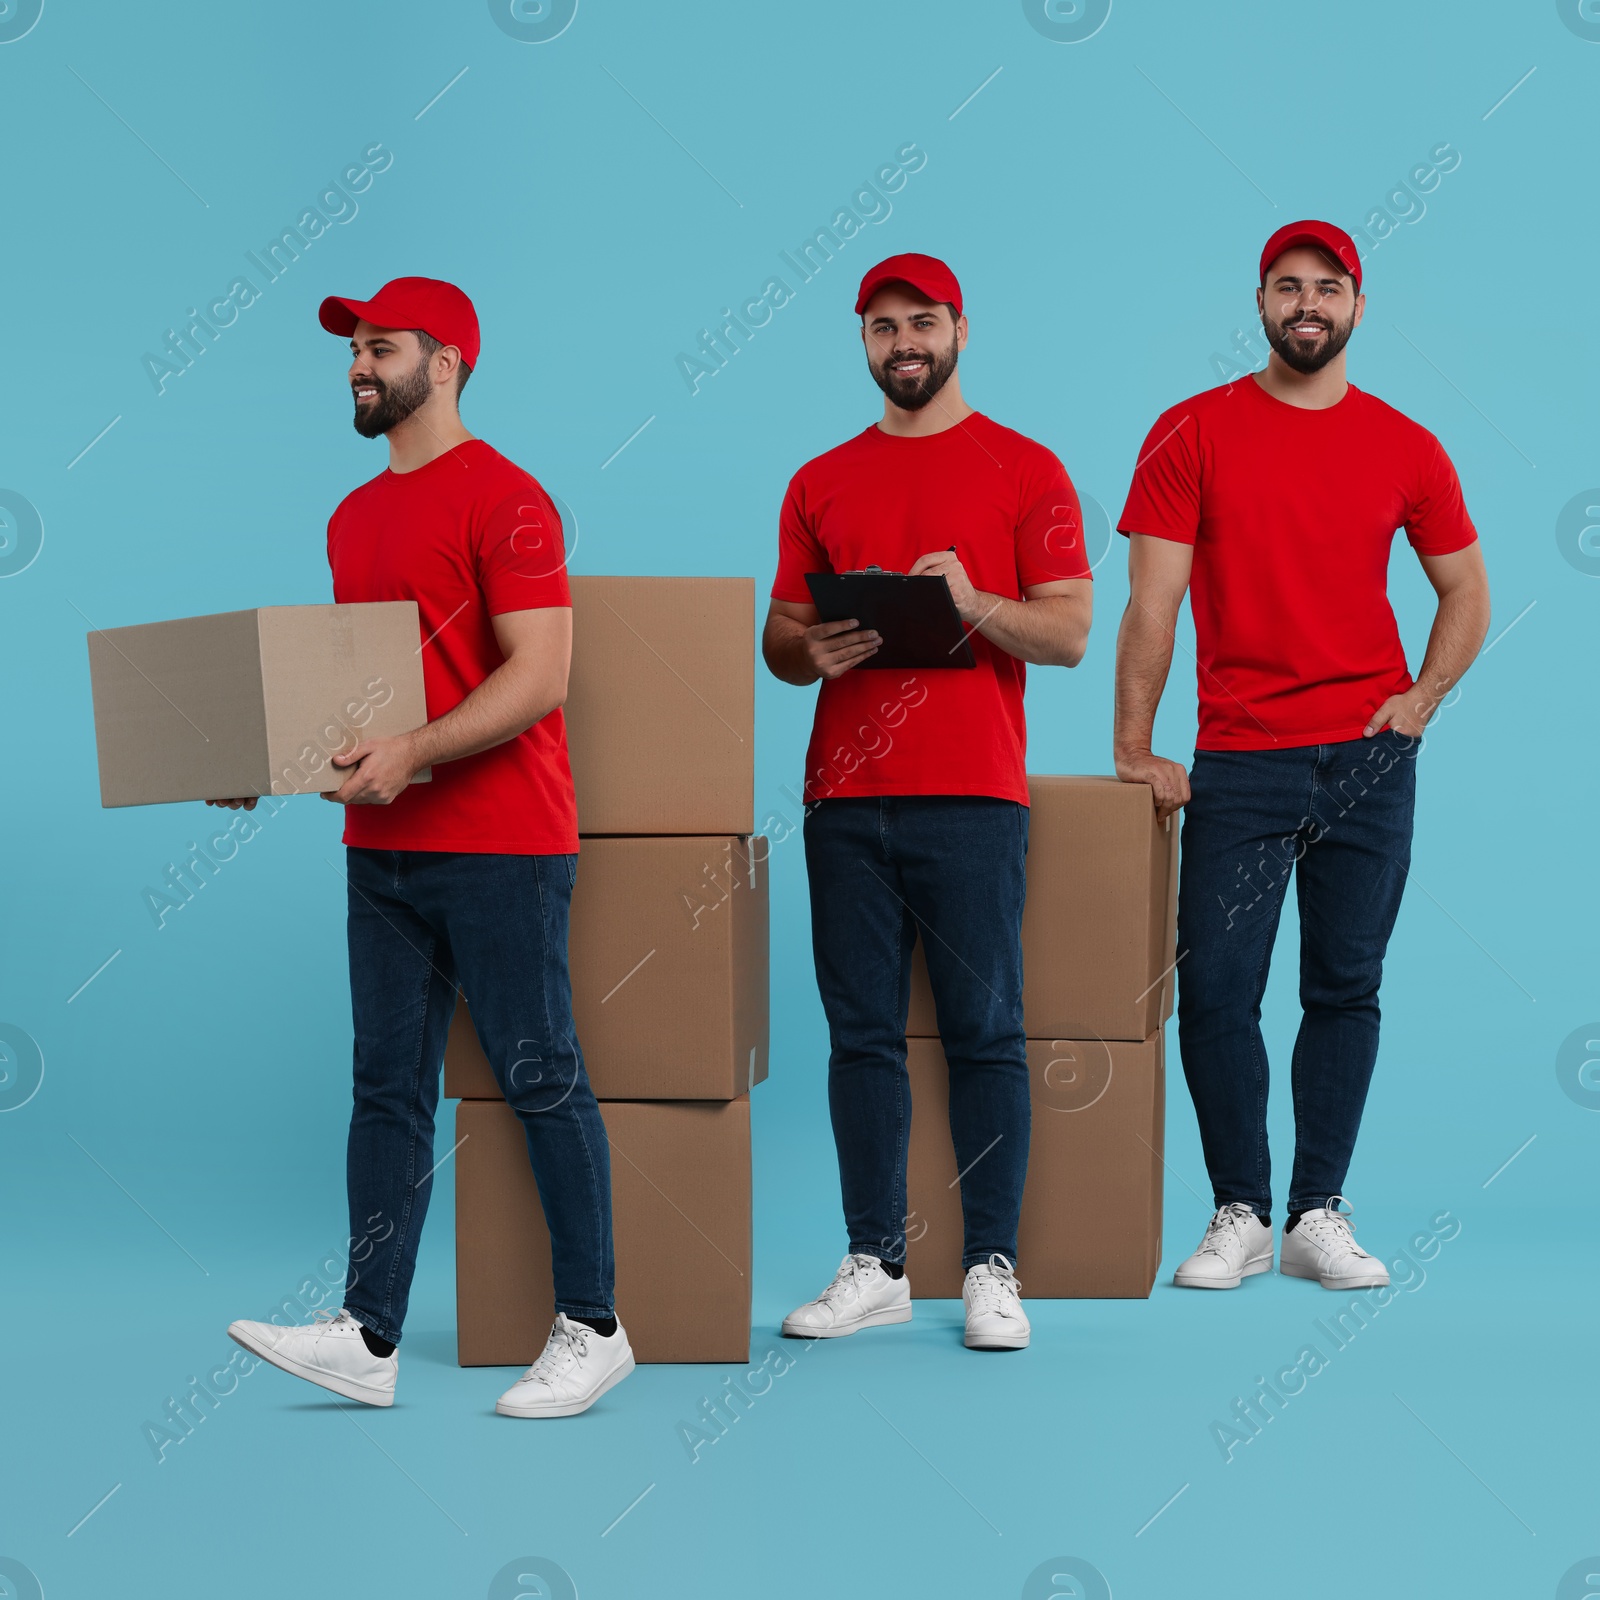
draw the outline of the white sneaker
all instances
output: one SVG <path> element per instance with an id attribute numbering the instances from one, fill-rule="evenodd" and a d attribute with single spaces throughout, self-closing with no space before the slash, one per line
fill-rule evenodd
<path id="1" fill-rule="evenodd" d="M 1273 1229 L 1263 1222 L 1246 1203 L 1231 1203 L 1216 1211 L 1197 1250 L 1179 1266 L 1173 1278 L 1176 1286 L 1207 1289 L 1231 1289 L 1239 1286 L 1243 1277 L 1271 1271 L 1273 1253 Z"/>
<path id="2" fill-rule="evenodd" d="M 1334 1290 L 1371 1288 L 1390 1285 L 1390 1275 L 1381 1262 L 1356 1244 L 1351 1227 L 1352 1213 L 1336 1209 L 1343 1202 L 1343 1196 L 1333 1196 L 1329 1207 L 1305 1211 L 1293 1231 L 1284 1233 L 1280 1255 L 1280 1271 L 1285 1275 L 1318 1280 L 1324 1288 Z"/>
<path id="3" fill-rule="evenodd" d="M 898 1280 L 890 1278 L 877 1258 L 853 1253 L 844 1259 L 833 1281 L 817 1298 L 802 1305 L 785 1318 L 780 1331 L 785 1337 L 826 1338 L 848 1336 L 865 1327 L 908 1322 L 912 1317 L 909 1279 L 903 1274 Z"/>
<path id="4" fill-rule="evenodd" d="M 284 1371 L 358 1402 L 385 1407 L 393 1405 L 398 1363 L 397 1351 L 384 1358 L 371 1354 L 362 1338 L 361 1324 L 343 1308 L 336 1314 L 319 1310 L 312 1325 L 286 1327 L 259 1321 L 234 1321 L 227 1330 L 230 1338 L 247 1350 Z"/>
<path id="5" fill-rule="evenodd" d="M 1031 1334 L 1030 1323 L 1021 1305 L 1019 1287 L 1012 1263 L 996 1253 L 987 1262 L 975 1265 L 967 1271 L 963 1286 L 965 1313 L 964 1345 L 970 1349 L 1022 1349 L 1028 1346 Z"/>
<path id="6" fill-rule="evenodd" d="M 559 1312 L 543 1352 L 523 1376 L 497 1400 L 496 1411 L 501 1415 L 524 1418 L 561 1417 L 580 1414 L 634 1370 L 635 1360 L 625 1332 L 620 1323 L 609 1338 Z"/>

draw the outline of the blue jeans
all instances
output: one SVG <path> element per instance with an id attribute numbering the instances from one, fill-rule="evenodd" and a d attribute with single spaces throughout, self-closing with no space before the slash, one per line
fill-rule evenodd
<path id="1" fill-rule="evenodd" d="M 1385 729 L 1370 739 L 1279 750 L 1195 752 L 1183 822 L 1178 927 L 1178 1023 L 1183 1067 L 1196 1112 L 1216 1206 L 1242 1201 L 1270 1220 L 1271 1172 L 1267 1138 L 1268 1067 L 1259 1024 L 1271 953 L 1291 872 L 1295 877 L 1301 930 L 1300 1025 L 1290 1067 L 1297 1142 L 1287 1204 L 1291 1212 L 1320 1207 L 1342 1192 L 1378 1050 L 1382 964 L 1398 911 L 1410 861 L 1418 741 Z"/>
<path id="2" fill-rule="evenodd" d="M 435 1118 L 446 1038 L 460 985 L 470 998 L 474 1023 L 505 1099 L 521 1120 L 549 1232 L 557 1311 L 592 1319 L 612 1316 L 613 1265 L 609 1146 L 573 1027 L 567 958 L 569 910 L 577 857 L 350 849 L 348 853 L 349 957 L 354 1032 L 354 1104 L 349 1134 L 347 1178 L 352 1238 L 377 1241 L 362 1262 L 351 1261 L 344 1304 L 359 1321 L 385 1340 L 399 1342 L 433 1180 Z"/>
<path id="3" fill-rule="evenodd" d="M 911 1103 L 905 1059 L 911 959 L 920 930 L 950 1076 L 949 1117 L 962 1188 L 965 1269 L 998 1253 L 1013 1261 L 1032 1123 L 1022 1010 L 1021 924 L 1029 814 L 1027 807 L 998 798 L 920 797 L 830 798 L 813 804 L 805 819 L 816 975 L 830 1031 L 829 1095 L 850 1251 L 897 1263 L 905 1261 L 906 1169 Z"/>

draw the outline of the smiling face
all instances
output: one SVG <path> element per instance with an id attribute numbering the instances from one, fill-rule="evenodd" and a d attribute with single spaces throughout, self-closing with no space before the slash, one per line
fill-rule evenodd
<path id="1" fill-rule="evenodd" d="M 361 320 L 352 335 L 353 360 L 348 373 L 355 405 L 353 421 L 356 431 L 366 438 L 380 437 L 405 420 L 430 399 L 435 386 L 431 357 L 424 354 L 414 331 L 379 328 Z"/>
<path id="2" fill-rule="evenodd" d="M 1317 249 L 1299 245 L 1287 251 L 1270 265 L 1264 285 L 1258 292 L 1258 307 L 1269 344 L 1284 362 L 1298 373 L 1313 374 L 1326 366 L 1345 348 L 1364 311 L 1364 297 L 1358 293 L 1353 279 L 1337 262 Z"/>
<path id="3" fill-rule="evenodd" d="M 862 334 L 871 376 L 892 404 L 906 411 L 919 411 L 939 393 L 956 369 L 967 334 L 966 317 L 955 318 L 951 305 L 928 301 L 907 285 L 887 285 L 877 292 L 864 310 Z"/>

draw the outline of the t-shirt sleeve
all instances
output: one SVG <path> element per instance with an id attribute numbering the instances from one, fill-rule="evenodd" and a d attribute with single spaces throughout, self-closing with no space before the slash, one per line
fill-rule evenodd
<path id="1" fill-rule="evenodd" d="M 476 545 L 477 576 L 490 616 L 525 610 L 571 606 L 561 516 L 537 482 L 532 479 L 501 502 L 485 520 Z"/>
<path id="2" fill-rule="evenodd" d="M 779 533 L 779 561 L 770 598 L 786 603 L 812 605 L 812 597 L 804 580 L 807 572 L 832 572 L 833 566 L 815 533 L 805 510 L 805 496 L 800 473 L 789 484 L 780 514 Z"/>
<path id="3" fill-rule="evenodd" d="M 1200 477 L 1198 444 L 1192 415 L 1170 411 L 1161 416 L 1144 441 L 1118 529 L 1125 534 L 1149 535 L 1191 545 L 1196 542 L 1200 521 Z"/>
<path id="4" fill-rule="evenodd" d="M 1457 472 L 1438 440 L 1428 434 L 1420 458 L 1418 486 L 1406 513 L 1404 525 L 1409 542 L 1420 555 L 1444 555 L 1463 549 L 1477 540 L 1477 532 L 1467 512 Z"/>
<path id="5" fill-rule="evenodd" d="M 1091 578 L 1082 511 L 1077 492 L 1061 462 L 1050 452 L 1042 449 L 1024 473 L 1022 487 L 1023 512 L 1016 533 L 1017 571 L 1020 589 L 1059 581 Z"/>

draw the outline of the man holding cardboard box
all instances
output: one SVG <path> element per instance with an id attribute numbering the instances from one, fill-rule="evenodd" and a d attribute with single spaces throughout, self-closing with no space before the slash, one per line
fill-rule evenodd
<path id="1" fill-rule="evenodd" d="M 956 368 L 969 331 L 958 281 L 943 261 L 917 254 L 891 257 L 866 273 L 856 303 L 870 374 L 886 396 L 882 421 L 803 467 L 791 481 L 780 519 L 780 559 L 762 648 L 773 675 L 799 686 L 821 681 L 807 766 L 805 835 L 817 976 L 830 1031 L 829 1095 L 850 1249 L 831 1285 L 784 1320 L 785 1335 L 830 1338 L 912 1317 L 905 1263 L 907 1139 L 911 1112 L 905 1038 L 912 952 L 921 933 L 950 1074 L 950 1120 L 962 1186 L 967 1347 L 1025 1348 L 1031 1331 L 1017 1291 L 1016 1239 L 1030 1136 L 1030 1098 L 1022 1012 L 1021 923 L 1028 824 L 1023 697 L 1025 662 L 1075 666 L 1085 651 L 1093 594 L 1075 491 L 1059 461 L 1045 448 L 966 405 Z M 871 566 L 944 577 L 975 664 L 878 672 L 873 660 L 884 640 L 853 618 L 822 623 L 805 577 Z"/>
<path id="2" fill-rule="evenodd" d="M 1179 908 L 1179 1038 L 1217 1208 L 1199 1248 L 1176 1271 L 1179 1286 L 1226 1289 L 1273 1266 L 1270 1167 L 1266 1126 L 1268 1072 L 1258 1018 L 1290 870 L 1296 875 L 1301 934 L 1301 1023 L 1291 1063 L 1297 1140 L 1279 1270 L 1339 1290 L 1387 1285 L 1385 1267 L 1355 1242 L 1342 1192 L 1378 1050 L 1380 973 L 1409 868 L 1418 749 L 1428 720 L 1477 655 L 1488 627 L 1489 596 L 1483 561 L 1453 465 L 1431 433 L 1346 381 L 1344 349 L 1364 310 L 1360 260 L 1349 236 L 1327 223 L 1306 220 L 1278 230 L 1262 251 L 1257 305 L 1272 352 L 1263 372 L 1188 399 L 1159 418 L 1143 449 L 1119 529 L 1130 537 L 1131 596 L 1118 641 L 1115 757 L 1120 778 L 1153 787 L 1162 816 L 1185 806 Z M 1191 592 L 1199 672 L 1200 724 L 1192 772 L 1151 753 L 1152 723 L 1170 665 L 1173 631 L 1185 591 Z M 1385 583 L 1396 528 L 1403 527 L 1439 600 L 1420 675 L 1410 676 Z"/>
<path id="3" fill-rule="evenodd" d="M 416 601 L 429 716 L 424 726 L 332 757 L 349 774 L 330 798 L 345 805 L 355 1084 L 348 1153 L 351 1235 L 371 1247 L 351 1262 L 343 1310 L 306 1328 L 238 1321 L 229 1334 L 264 1360 L 358 1402 L 393 1404 L 401 1331 L 435 1167 L 433 1134 L 445 1040 L 460 981 L 501 1091 L 520 1119 L 549 1229 L 557 1315 L 544 1353 L 497 1403 L 499 1413 L 526 1418 L 580 1413 L 633 1369 L 632 1350 L 614 1316 L 609 1146 L 572 1023 L 566 940 L 577 853 L 576 811 L 562 715 L 570 659 L 571 619 L 560 519 L 536 480 L 464 429 L 456 400 L 479 356 L 478 318 L 465 293 L 436 279 L 391 281 L 370 303 L 329 297 L 320 308 L 322 326 L 351 340 L 356 431 L 389 440 L 389 469 L 345 498 L 329 523 L 328 552 L 338 602 Z M 425 766 L 433 781 L 407 787 Z"/>

